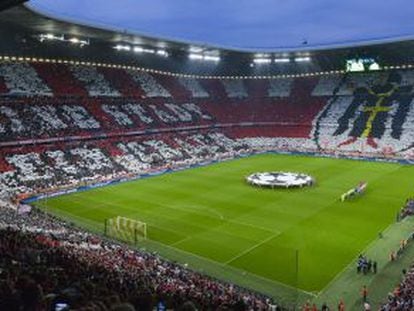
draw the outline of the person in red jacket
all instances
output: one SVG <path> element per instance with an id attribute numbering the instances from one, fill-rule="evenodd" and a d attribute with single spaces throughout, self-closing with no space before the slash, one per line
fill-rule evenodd
<path id="1" fill-rule="evenodd" d="M 363 302 L 367 302 L 368 294 L 368 290 L 366 286 L 365 284 L 361 290 L 361 294 L 363 301 Z"/>
<path id="2" fill-rule="evenodd" d="M 303 307 L 302 310 L 305 311 L 311 311 L 311 306 L 309 301 L 307 301 Z"/>
<path id="3" fill-rule="evenodd" d="M 343 300 L 342 298 L 339 302 L 338 307 L 338 311 L 345 311 L 345 305 Z"/>

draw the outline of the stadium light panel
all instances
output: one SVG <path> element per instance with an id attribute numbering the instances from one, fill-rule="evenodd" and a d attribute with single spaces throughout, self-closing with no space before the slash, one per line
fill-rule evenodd
<path id="1" fill-rule="evenodd" d="M 55 40 L 60 41 L 64 41 L 64 37 L 63 35 L 59 36 L 57 36 L 51 33 L 46 33 L 48 34 L 40 34 L 39 37 L 40 42 L 42 42 L 46 40 L 52 41 Z"/>
<path id="2" fill-rule="evenodd" d="M 202 60 L 212 62 L 218 62 L 221 60 L 220 56 L 212 55 L 206 55 L 195 53 L 190 53 L 188 57 L 192 60 Z"/>
<path id="3" fill-rule="evenodd" d="M 156 54 L 164 57 L 168 57 L 168 52 L 165 50 L 158 50 L 157 49 Z"/>
<path id="4" fill-rule="evenodd" d="M 134 52 L 139 53 L 143 53 L 154 54 L 157 52 L 153 49 L 149 49 L 138 46 L 135 46 L 133 49 Z"/>
<path id="5" fill-rule="evenodd" d="M 253 62 L 256 64 L 267 64 L 271 63 L 272 60 L 269 58 L 257 58 L 253 59 Z"/>
<path id="6" fill-rule="evenodd" d="M 142 47 L 137 46 L 133 48 L 133 51 L 137 53 L 141 53 L 145 51 L 144 50 Z"/>
<path id="7" fill-rule="evenodd" d="M 144 47 L 143 52 L 146 53 L 151 54 L 155 54 L 156 51 L 152 49 L 145 49 Z"/>
<path id="8" fill-rule="evenodd" d="M 127 45 L 117 45 L 113 48 L 119 51 L 130 51 L 131 49 L 131 47 Z"/>
<path id="9" fill-rule="evenodd" d="M 378 63 L 375 62 L 373 63 L 369 66 L 369 70 L 372 71 L 380 70 L 381 69 Z"/>
<path id="10" fill-rule="evenodd" d="M 308 62 L 312 59 L 308 56 L 303 56 L 305 57 L 297 57 L 295 58 L 295 62 Z"/>
<path id="11" fill-rule="evenodd" d="M 290 59 L 288 58 L 275 58 L 274 61 L 276 63 L 286 63 L 290 62 Z"/>
<path id="12" fill-rule="evenodd" d="M 204 58 L 205 61 L 211 61 L 216 62 L 220 61 L 220 57 L 218 56 L 205 55 Z"/>
<path id="13" fill-rule="evenodd" d="M 82 40 L 78 38 L 74 37 L 71 38 L 67 40 L 64 40 L 69 42 L 75 44 L 77 44 L 81 47 L 83 47 L 85 45 L 89 45 L 89 41 L 85 40 Z"/>
<path id="14" fill-rule="evenodd" d="M 192 53 L 190 54 L 189 55 L 189 59 L 194 60 L 201 60 L 203 59 L 203 55 L 202 54 L 198 54 Z"/>
<path id="15" fill-rule="evenodd" d="M 46 33 L 48 34 L 40 34 L 39 37 L 39 41 L 42 42 L 46 40 L 49 41 L 56 41 L 69 42 L 74 44 L 78 44 L 81 47 L 85 45 L 89 45 L 89 40 L 82 40 L 78 38 L 74 37 L 67 39 L 66 39 L 64 35 L 62 35 L 58 36 L 51 33 Z"/>

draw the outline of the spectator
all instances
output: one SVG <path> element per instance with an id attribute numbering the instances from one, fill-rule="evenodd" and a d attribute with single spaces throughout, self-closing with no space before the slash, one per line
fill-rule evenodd
<path id="1" fill-rule="evenodd" d="M 68 304 L 72 309 L 92 308 L 104 310 L 121 310 L 152 309 L 155 301 L 163 300 L 168 308 L 178 309 L 187 301 L 201 309 L 208 308 L 219 309 L 226 306 L 234 310 L 254 309 L 259 310 L 268 310 L 273 304 L 269 298 L 242 289 L 232 284 L 223 283 L 164 260 L 153 254 L 137 251 L 90 234 L 36 210 L 18 217 L 12 209 L 5 207 L 0 209 L 0 270 L 3 276 L 0 286 L 0 310 L 14 310 L 18 308 L 36 311 L 57 303 Z"/>

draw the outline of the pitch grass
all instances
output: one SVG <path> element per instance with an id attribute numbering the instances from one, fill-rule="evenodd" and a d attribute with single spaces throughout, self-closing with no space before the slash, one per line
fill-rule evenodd
<path id="1" fill-rule="evenodd" d="M 412 195 L 414 167 L 394 164 L 298 156 L 265 154 L 206 166 L 69 195 L 52 198 L 37 204 L 43 207 L 47 206 L 50 212 L 65 216 L 91 228 L 103 230 L 104 220 L 116 216 L 123 216 L 146 222 L 148 226 L 148 238 L 162 249 L 166 244 L 171 249 L 182 251 L 181 261 L 186 262 L 186 257 L 206 258 L 203 262 L 237 271 L 241 270 L 263 282 L 279 283 L 308 292 L 318 293 L 346 267 L 378 234 L 395 221 L 396 215 L 406 198 Z M 259 189 L 245 184 L 244 177 L 253 172 L 280 170 L 307 173 L 316 178 L 317 184 L 311 188 L 299 189 Z M 339 201 L 340 195 L 358 184 L 362 179 L 369 184 L 365 195 L 343 203 Z"/>

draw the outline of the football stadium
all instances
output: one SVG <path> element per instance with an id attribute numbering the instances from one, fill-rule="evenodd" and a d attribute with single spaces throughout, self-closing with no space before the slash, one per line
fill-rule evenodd
<path id="1" fill-rule="evenodd" d="M 0 310 L 94 310 L 101 311 L 168 310 L 366 310 L 397 311 L 414 310 L 414 97 L 414 38 L 398 25 L 406 22 L 404 16 L 414 13 L 414 5 L 403 0 L 405 6 L 383 7 L 398 32 L 372 26 L 378 31 L 362 37 L 341 24 L 347 10 L 336 3 L 340 12 L 336 20 L 323 7 L 327 0 L 312 1 L 316 14 L 306 15 L 312 25 L 296 37 L 284 15 L 300 13 L 299 4 L 307 1 L 292 1 L 293 7 L 276 7 L 245 15 L 252 6 L 240 4 L 240 17 L 222 1 L 212 1 L 210 5 L 141 1 L 94 1 L 6 0 L 0 2 L 0 265 Z M 321 24 L 320 38 L 315 27 L 326 12 L 331 28 Z M 189 19 L 177 18 L 171 25 L 169 18 L 181 12 Z M 153 24 L 166 17 L 165 30 Z M 379 14 L 378 8 L 362 17 L 370 21 L 370 13 Z M 255 27 L 269 36 L 258 36 Z M 337 39 L 330 33 L 338 27 Z M 239 19 L 237 27 L 228 20 Z M 277 24 L 266 24 L 267 17 Z"/>

